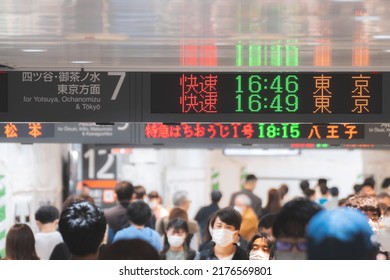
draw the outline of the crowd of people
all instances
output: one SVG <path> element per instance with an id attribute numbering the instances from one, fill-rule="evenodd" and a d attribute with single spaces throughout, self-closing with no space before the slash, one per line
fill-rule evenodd
<path id="1" fill-rule="evenodd" d="M 269 188 L 267 204 L 263 206 L 262 199 L 255 194 L 257 179 L 255 175 L 248 175 L 242 190 L 232 194 L 229 205 L 221 208 L 219 204 L 223 194 L 218 190 L 211 191 L 211 204 L 200 208 L 193 220 L 187 215 L 191 202 L 186 192 L 178 191 L 173 196 L 173 206 L 169 211 L 163 207 L 161 198 L 157 192 L 153 191 L 148 194 L 143 186 L 134 187 L 130 182 L 124 181 L 118 182 L 115 189 L 117 205 L 103 210 L 95 204 L 92 198 L 87 195 L 71 196 L 64 201 L 61 211 L 50 205 L 41 206 L 35 213 L 35 219 L 39 232 L 34 233 L 27 224 L 16 224 L 7 232 L 5 259 L 12 260 L 92 260 L 96 259 L 175 260 L 278 260 L 310 259 L 319 260 L 357 259 L 364 260 L 389 259 L 390 243 L 390 178 L 384 180 L 380 194 L 375 193 L 375 181 L 371 178 L 367 178 L 362 185 L 355 185 L 353 194 L 345 198 L 339 199 L 339 192 L 337 187 L 328 188 L 326 179 L 319 179 L 315 187 L 311 188 L 309 182 L 304 179 L 300 184 L 302 195 L 291 199 L 288 195 L 288 186 L 284 184 L 277 188 Z"/>

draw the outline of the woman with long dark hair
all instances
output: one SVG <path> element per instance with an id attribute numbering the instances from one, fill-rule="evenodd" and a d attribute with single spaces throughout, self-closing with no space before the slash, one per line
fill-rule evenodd
<path id="1" fill-rule="evenodd" d="M 5 259 L 10 260 L 40 260 L 35 250 L 35 240 L 34 235 L 32 231 L 28 225 L 24 224 L 14 224 L 9 231 L 6 238 L 6 255 Z"/>
<path id="2" fill-rule="evenodd" d="M 282 206 L 281 205 L 281 201 L 280 194 L 278 190 L 274 188 L 271 188 L 268 192 L 268 198 L 266 207 L 262 209 L 262 216 L 267 215 L 265 214 L 275 213 L 280 211 Z"/>

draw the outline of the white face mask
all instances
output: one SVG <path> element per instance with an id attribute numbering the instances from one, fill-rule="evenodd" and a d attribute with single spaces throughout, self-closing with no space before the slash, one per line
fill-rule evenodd
<path id="1" fill-rule="evenodd" d="M 233 239 L 234 233 L 235 235 L 235 231 L 231 231 L 226 229 L 213 229 L 212 232 L 212 240 L 218 245 L 222 247 L 226 247 L 234 242 Z"/>
<path id="2" fill-rule="evenodd" d="M 185 238 L 185 236 L 171 235 L 169 235 L 167 236 L 169 245 L 173 247 L 179 247 L 183 245 Z"/>
<path id="3" fill-rule="evenodd" d="M 253 249 L 250 253 L 249 258 L 249 260 L 269 260 L 270 255 L 269 254 L 264 252 L 260 250 L 253 251 Z"/>
<path id="4" fill-rule="evenodd" d="M 155 210 L 156 209 L 158 205 L 157 201 L 153 200 L 152 199 L 149 203 L 149 205 L 152 210 Z"/>

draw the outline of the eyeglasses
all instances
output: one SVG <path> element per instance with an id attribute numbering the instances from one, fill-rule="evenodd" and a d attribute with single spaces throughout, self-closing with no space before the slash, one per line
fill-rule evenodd
<path id="1" fill-rule="evenodd" d="M 299 251 L 301 252 L 305 252 L 307 250 L 307 246 L 306 242 L 298 242 L 294 243 L 285 241 L 277 241 L 276 244 L 276 250 L 283 251 L 292 251 L 294 247 Z"/>

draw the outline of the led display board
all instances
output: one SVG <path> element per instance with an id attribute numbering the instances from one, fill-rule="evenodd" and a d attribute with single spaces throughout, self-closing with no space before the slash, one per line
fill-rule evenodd
<path id="1" fill-rule="evenodd" d="M 376 123 L 390 123 L 390 117 L 390 93 L 390 73 L 386 72 L 199 72 L 105 72 L 80 71 L 10 71 L 0 73 L 0 122 L 87 122 L 110 123 L 118 122 L 209 123 Z"/>
<path id="2" fill-rule="evenodd" d="M 361 72 L 348 73 L 342 72 L 318 72 L 314 73 L 304 72 L 280 72 L 271 73 L 253 72 L 249 73 L 241 72 L 214 72 L 188 72 L 184 73 L 146 73 L 144 79 L 144 107 L 143 121 L 182 122 L 313 122 L 323 123 L 336 122 L 372 122 L 386 119 L 390 117 L 390 111 L 383 105 L 389 98 L 383 94 L 389 86 L 385 81 L 384 76 L 390 74 Z"/>

